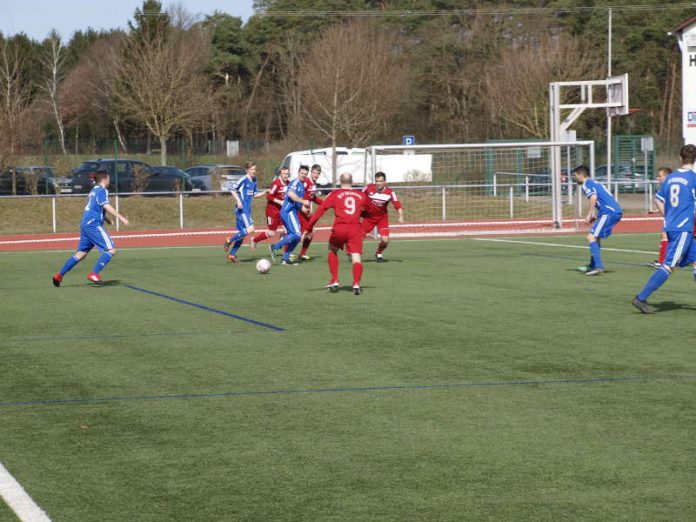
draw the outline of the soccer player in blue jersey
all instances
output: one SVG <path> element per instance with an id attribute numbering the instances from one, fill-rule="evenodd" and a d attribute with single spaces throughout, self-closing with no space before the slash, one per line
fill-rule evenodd
<path id="1" fill-rule="evenodd" d="M 287 247 L 281 261 L 283 265 L 297 265 L 298 263 L 290 260 L 290 255 L 301 239 L 302 233 L 302 229 L 298 213 L 302 208 L 309 209 L 310 201 L 305 198 L 305 187 L 304 183 L 307 177 L 309 171 L 309 167 L 305 165 L 301 165 L 298 172 L 298 177 L 291 181 L 287 189 L 283 204 L 281 208 L 281 218 L 286 229 L 287 233 L 280 241 L 269 246 L 271 258 L 276 262 L 282 248 Z"/>
<path id="2" fill-rule="evenodd" d="M 577 268 L 588 276 L 596 276 L 604 273 L 604 267 L 601 257 L 601 245 L 600 240 L 610 236 L 615 225 L 621 220 L 622 210 L 617 201 L 605 187 L 590 178 L 589 169 L 584 165 L 576 168 L 573 173 L 576 182 L 581 185 L 582 190 L 589 200 L 588 211 L 584 221 L 592 226 L 587 236 L 591 255 L 590 265 Z M 595 208 L 598 216 L 594 217 Z"/>
<path id="3" fill-rule="evenodd" d="M 696 241 L 694 241 L 694 216 L 696 201 L 696 173 L 693 166 L 696 161 L 696 146 L 690 144 L 682 147 L 680 153 L 682 167 L 673 172 L 666 177 L 656 196 L 659 205 L 664 209 L 665 221 L 664 230 L 667 235 L 668 243 L 665 261 L 660 268 L 655 271 L 648 280 L 645 286 L 632 300 L 632 304 L 644 314 L 652 314 L 655 310 L 647 302 L 648 297 L 665 283 L 675 268 L 693 264 L 694 276 L 696 280 Z"/>
<path id="4" fill-rule="evenodd" d="M 77 250 L 65 263 L 59 272 L 52 276 L 53 286 L 59 287 L 66 273 L 73 268 L 88 255 L 95 245 L 102 254 L 98 259 L 92 271 L 88 274 L 87 279 L 92 282 L 100 285 L 103 283 L 100 274 L 103 269 L 111 260 L 116 251 L 115 246 L 109 235 L 103 227 L 104 220 L 108 221 L 104 213 L 109 213 L 126 225 L 130 224 L 127 218 L 118 213 L 108 200 L 108 187 L 111 179 L 106 171 L 98 171 L 95 176 L 95 186 L 89 193 L 87 204 L 84 209 L 83 215 L 80 226 L 80 238 Z"/>
<path id="5" fill-rule="evenodd" d="M 259 191 L 257 186 L 256 173 L 256 165 L 252 162 L 247 162 L 244 166 L 246 174 L 237 181 L 231 189 L 231 193 L 235 200 L 235 209 L 237 233 L 225 240 L 224 248 L 227 254 L 227 259 L 231 262 L 238 263 L 236 253 L 241 246 L 245 237 L 249 234 L 254 232 L 254 224 L 252 216 L 252 199 L 262 197 L 268 192 L 266 189 Z"/>

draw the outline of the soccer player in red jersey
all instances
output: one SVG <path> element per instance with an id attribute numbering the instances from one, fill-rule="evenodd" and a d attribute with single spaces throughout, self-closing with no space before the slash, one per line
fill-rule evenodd
<path id="1" fill-rule="evenodd" d="M 330 207 L 334 210 L 335 217 L 329 240 L 329 246 L 328 262 L 331 280 L 327 287 L 332 292 L 337 292 L 340 286 L 338 278 L 339 266 L 338 250 L 345 248 L 351 253 L 353 278 L 352 290 L 355 295 L 359 295 L 363 292 L 360 285 L 363 269 L 361 258 L 363 239 L 363 234 L 360 223 L 361 213 L 367 201 L 367 197 L 362 191 L 352 188 L 352 174 L 345 173 L 340 175 L 340 188 L 335 190 L 330 193 L 309 221 L 310 230 Z"/>
<path id="2" fill-rule="evenodd" d="M 388 204 L 391 202 L 398 215 L 399 223 L 403 223 L 403 213 L 402 206 L 395 193 L 392 189 L 386 186 L 386 174 L 378 171 L 375 175 L 375 182 L 366 186 L 363 191 L 368 197 L 365 209 L 366 213 L 362 222 L 362 229 L 365 235 L 376 227 L 380 237 L 380 241 L 375 256 L 378 262 L 383 262 L 383 251 L 388 247 L 389 239 Z"/>
<path id="3" fill-rule="evenodd" d="M 307 261 L 311 259 L 307 252 L 313 238 L 313 233 L 309 226 L 309 221 L 311 217 L 311 207 L 304 207 L 299 213 L 301 227 L 303 234 L 302 247 L 299 256 L 299 261 Z M 320 205 L 324 202 L 317 194 L 317 188 L 316 183 L 321 174 L 321 166 L 315 163 L 311 168 L 310 175 L 306 178 L 304 183 L 305 187 L 305 199 Z"/>
<path id="4" fill-rule="evenodd" d="M 277 178 L 273 182 L 266 197 L 267 203 L 265 212 L 268 226 L 268 231 L 261 232 L 252 238 L 250 244 L 250 248 L 254 251 L 256 243 L 275 237 L 277 230 L 282 224 L 280 212 L 289 181 L 289 169 L 286 167 L 282 167 Z"/>

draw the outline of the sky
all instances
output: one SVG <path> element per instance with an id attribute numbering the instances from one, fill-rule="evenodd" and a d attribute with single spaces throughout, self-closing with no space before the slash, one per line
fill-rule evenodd
<path id="1" fill-rule="evenodd" d="M 0 0 L 0 31 L 6 37 L 23 32 L 32 39 L 40 41 L 47 37 L 52 29 L 56 29 L 60 34 L 64 43 L 68 41 L 76 30 L 85 30 L 90 27 L 96 30 L 106 29 L 127 28 L 128 21 L 132 21 L 135 10 L 143 5 L 143 0 Z M 241 17 L 244 22 L 253 14 L 253 0 L 160 0 L 165 10 L 169 5 L 181 3 L 189 13 L 202 15 L 211 14 L 216 10 L 235 16 Z"/>

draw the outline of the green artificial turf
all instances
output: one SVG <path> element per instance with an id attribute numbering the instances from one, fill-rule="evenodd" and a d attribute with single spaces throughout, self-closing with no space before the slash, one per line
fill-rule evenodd
<path id="1" fill-rule="evenodd" d="M 591 279 L 574 270 L 589 258 L 583 235 L 393 242 L 382 265 L 371 260 L 375 242 L 367 243 L 363 296 L 351 295 L 349 266 L 341 256 L 341 292 L 329 295 L 324 243 L 311 246 L 316 259 L 295 267 L 274 266 L 268 275 L 257 274 L 253 264 L 266 251 L 241 250 L 239 265 L 226 264 L 220 247 L 121 249 L 102 275 L 109 284 L 96 288 L 84 280 L 96 259 L 95 253 L 66 276 L 60 289 L 49 280 L 70 252 L 1 253 L 0 308 L 0 461 L 54 521 L 192 520 L 403 521 L 521 520 L 695 520 L 696 465 L 696 286 L 689 270 L 676 273 L 650 301 L 659 311 L 653 316 L 640 315 L 629 302 L 650 275 L 658 238 L 653 235 L 618 235 L 605 242 L 606 275 Z M 13 520 L 12 512 L 0 503 L 0 520 Z"/>

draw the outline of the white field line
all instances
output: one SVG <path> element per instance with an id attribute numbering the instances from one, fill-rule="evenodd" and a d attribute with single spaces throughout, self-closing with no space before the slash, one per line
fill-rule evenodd
<path id="1" fill-rule="evenodd" d="M 22 522 L 51 522 L 47 515 L 33 500 L 16 480 L 0 462 L 0 496 L 15 514 Z"/>
<path id="2" fill-rule="evenodd" d="M 472 240 L 479 241 L 485 241 L 509 243 L 517 243 L 521 244 L 543 246 L 565 248 L 588 249 L 588 246 L 584 245 L 571 245 L 551 243 L 529 241 L 488 238 L 471 238 Z M 627 253 L 634 253 L 652 255 L 656 253 L 653 251 L 646 251 L 626 249 L 611 248 L 607 248 L 603 246 L 602 251 L 609 251 Z"/>

